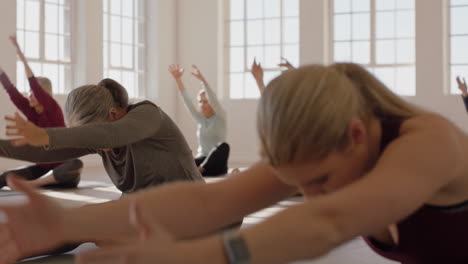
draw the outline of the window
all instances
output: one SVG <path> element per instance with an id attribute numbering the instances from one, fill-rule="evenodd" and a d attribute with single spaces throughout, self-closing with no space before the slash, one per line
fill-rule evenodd
<path id="1" fill-rule="evenodd" d="M 69 0 L 17 0 L 17 40 L 30 64 L 35 76 L 44 76 L 51 80 L 54 93 L 65 93 L 71 90 L 72 78 L 71 34 L 71 4 Z M 17 86 L 20 91 L 25 92 L 29 91 L 29 87 L 22 62 L 17 60 Z"/>
<path id="2" fill-rule="evenodd" d="M 449 58 L 450 64 L 450 93 L 455 94 L 459 94 L 460 92 L 457 87 L 456 78 L 458 76 L 468 78 L 468 15 L 468 0 L 451 0 L 449 5 L 450 15 L 450 28 L 449 32 L 450 50 L 450 54 Z"/>
<path id="3" fill-rule="evenodd" d="M 258 98 L 260 94 L 253 78 L 250 72 L 251 65 L 254 59 L 261 64 L 264 69 L 264 79 L 266 84 L 281 73 L 281 69 L 277 66 L 283 56 L 295 66 L 299 65 L 299 0 L 231 0 L 226 2 L 228 2 L 226 27 L 228 34 L 226 34 L 225 53 L 227 74 L 226 83 L 229 88 L 230 98 L 234 99 L 253 98 Z"/>
<path id="4" fill-rule="evenodd" d="M 337 62 L 352 62 L 364 65 L 368 70 L 372 72 L 391 89 L 398 94 L 411 96 L 416 94 L 415 75 L 415 17 L 414 0 L 333 0 L 333 37 L 332 59 Z"/>
<path id="5" fill-rule="evenodd" d="M 103 0 L 103 7 L 104 43 L 103 47 L 104 73 L 104 78 L 111 78 L 119 82 L 125 86 L 131 98 L 145 97 L 146 81 L 145 82 L 146 59 L 146 33 L 145 0 Z"/>

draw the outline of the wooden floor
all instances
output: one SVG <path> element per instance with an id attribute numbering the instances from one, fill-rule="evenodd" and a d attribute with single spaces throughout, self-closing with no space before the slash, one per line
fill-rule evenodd
<path id="1" fill-rule="evenodd" d="M 102 169 L 88 169 L 83 172 L 83 180 L 78 189 L 63 191 L 43 191 L 43 193 L 58 200 L 62 204 L 67 207 L 81 206 L 87 204 L 104 202 L 120 198 L 120 193 L 111 183 Z M 334 250 L 329 254 L 319 259 L 297 262 L 301 264 L 335 264 L 339 263 L 352 264 L 393 264 L 398 263 L 381 258 L 369 249 L 362 239 L 358 238 L 345 244 Z M 274 206 L 265 209 L 248 216 L 244 219 L 243 228 L 260 222 L 264 219 L 290 206 L 301 202 L 301 197 L 295 197 L 278 203 Z M 33 264 L 42 263 L 60 264 L 73 263 L 73 254 L 69 254 L 61 256 L 38 258 L 21 262 Z M 0 191 L 0 199 L 2 203 L 7 202 L 14 202 L 22 199 L 21 195 L 12 192 Z M 72 253 L 79 252 L 85 250 L 92 250 L 95 246 L 89 243 L 83 245 Z"/>

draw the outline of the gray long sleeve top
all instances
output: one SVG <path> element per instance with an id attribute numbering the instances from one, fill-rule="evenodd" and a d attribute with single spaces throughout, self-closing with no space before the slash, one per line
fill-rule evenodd
<path id="1" fill-rule="evenodd" d="M 204 117 L 201 113 L 197 111 L 190 97 L 185 90 L 181 93 L 186 106 L 197 123 L 197 136 L 199 144 L 196 157 L 200 157 L 207 156 L 212 149 L 217 146 L 218 143 L 226 141 L 226 114 L 213 90 L 202 82 L 202 86 L 206 94 L 208 100 L 215 113 L 212 117 L 208 118 Z"/>
<path id="2" fill-rule="evenodd" d="M 48 128 L 47 130 L 50 140 L 47 150 L 41 147 L 26 146 L 13 148 L 8 140 L 0 140 L 0 157 L 4 157 L 35 162 L 54 162 L 66 160 L 97 152 L 102 158 L 104 166 L 109 176 L 118 189 L 127 193 L 150 186 L 180 180 L 203 181 L 193 159 L 190 148 L 182 134 L 170 117 L 154 104 L 148 101 L 128 106 L 126 115 L 121 119 L 111 122 L 89 124 L 77 127 L 67 128 Z"/>

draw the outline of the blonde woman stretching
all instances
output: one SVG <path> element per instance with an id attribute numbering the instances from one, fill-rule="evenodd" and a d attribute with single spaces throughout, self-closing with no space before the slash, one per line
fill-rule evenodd
<path id="1" fill-rule="evenodd" d="M 31 188 L 15 178 L 10 178 L 12 185 L 25 192 L 32 202 L 24 206 L 1 207 L 12 220 L 2 226 L 2 250 L 5 260 L 19 255 L 44 249 L 56 243 L 94 236 L 99 238 L 120 237 L 128 244 L 108 247 L 79 256 L 79 263 L 113 263 L 117 260 L 130 263 L 285 263 L 296 260 L 319 257 L 346 241 L 358 236 L 364 236 L 371 247 L 382 255 L 405 264 L 428 263 L 468 263 L 468 207 L 468 165 L 464 159 L 468 154 L 468 136 L 443 117 L 416 108 L 395 95 L 362 67 L 354 64 L 335 64 L 328 66 L 308 66 L 286 72 L 270 83 L 261 99 L 258 115 L 258 128 L 264 160 L 235 176 L 213 184 L 174 184 L 140 194 L 114 204 L 75 209 L 63 209 L 35 192 Z M 303 204 L 291 207 L 250 228 L 222 234 L 209 235 L 217 227 L 232 223 L 236 219 L 286 198 L 299 189 L 307 199 Z M 31 240 L 30 237 L 41 237 L 42 232 L 51 232 L 47 243 Z M 42 221 L 40 225 L 31 225 L 24 216 L 28 214 Z M 45 220 L 56 215 L 58 230 Z M 129 210 L 132 221 L 121 220 Z M 188 217 L 192 221 L 189 226 L 185 222 Z"/>

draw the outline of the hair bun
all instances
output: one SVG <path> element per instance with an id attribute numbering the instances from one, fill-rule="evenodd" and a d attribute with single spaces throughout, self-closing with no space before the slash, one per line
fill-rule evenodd
<path id="1" fill-rule="evenodd" d="M 126 90 L 121 84 L 116 81 L 112 79 L 107 78 L 102 80 L 97 84 L 107 89 L 108 89 L 112 96 L 117 107 L 126 108 L 128 105 L 128 94 Z"/>

